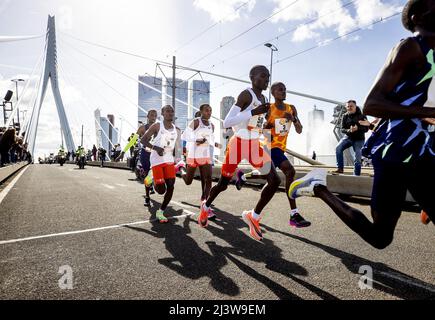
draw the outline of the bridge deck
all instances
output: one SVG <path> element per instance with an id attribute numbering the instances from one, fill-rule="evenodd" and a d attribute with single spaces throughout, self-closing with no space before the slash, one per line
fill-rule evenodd
<path id="1" fill-rule="evenodd" d="M 0 205 L 0 299 L 101 299 L 378 299 L 435 298 L 435 281 L 433 271 L 435 256 L 433 226 L 423 226 L 415 212 L 404 212 L 398 225 L 393 244 L 385 250 L 379 251 L 370 247 L 344 225 L 320 199 L 304 198 L 297 202 L 304 216 L 312 222 L 312 226 L 303 230 L 290 229 L 287 224 L 288 204 L 284 192 L 279 192 L 267 207 L 262 224 L 265 233 L 263 242 L 257 242 L 248 237 L 247 228 L 240 216 L 242 210 L 252 208 L 260 195 L 257 188 L 248 188 L 238 191 L 232 186 L 216 200 L 217 220 L 203 230 L 190 215 L 198 212 L 200 189 L 198 181 L 188 188 L 178 179 L 169 215 L 174 218 L 166 225 L 160 225 L 152 220 L 161 196 L 153 196 L 153 207 L 149 210 L 143 207 L 143 186 L 136 182 L 131 172 L 94 167 L 79 170 L 74 165 L 32 165 L 27 168 Z M 358 270 L 363 264 L 374 268 L 374 290 L 360 290 Z M 71 265 L 74 278 L 74 290 L 61 290 L 58 285 L 60 266 Z M 351 204 L 369 216 L 368 202 Z"/>

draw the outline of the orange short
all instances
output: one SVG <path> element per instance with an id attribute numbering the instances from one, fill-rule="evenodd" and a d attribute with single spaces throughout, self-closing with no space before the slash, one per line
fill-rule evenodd
<path id="1" fill-rule="evenodd" d="M 234 136 L 230 140 L 227 146 L 226 154 L 224 162 L 222 166 L 222 174 L 224 177 L 231 178 L 234 174 L 240 162 L 244 159 L 248 160 L 253 167 L 257 169 L 263 168 L 267 163 L 271 163 L 271 159 L 269 154 L 266 151 L 265 153 L 258 139 L 252 140 L 241 139 Z"/>
<path id="2" fill-rule="evenodd" d="M 187 165 L 190 167 L 196 168 L 200 166 L 206 165 L 210 165 L 211 163 L 211 159 L 209 158 L 187 158 Z"/>
<path id="3" fill-rule="evenodd" d="M 174 163 L 165 163 L 152 167 L 152 168 L 154 183 L 156 185 L 164 184 L 166 180 L 171 179 L 175 179 L 176 175 L 175 171 L 175 167 Z"/>

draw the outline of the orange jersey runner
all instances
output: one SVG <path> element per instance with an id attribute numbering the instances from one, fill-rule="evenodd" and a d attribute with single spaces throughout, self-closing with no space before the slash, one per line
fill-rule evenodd
<path id="1" fill-rule="evenodd" d="M 288 104 L 283 104 L 285 108 L 284 110 L 277 108 L 276 103 L 271 104 L 269 113 L 267 119 L 267 127 L 272 127 L 271 132 L 272 141 L 271 142 L 271 148 L 279 148 L 284 151 L 285 151 L 287 144 L 287 139 L 291 126 L 292 122 L 286 119 L 285 114 L 289 113 L 294 116 L 294 112 L 292 106 Z"/>

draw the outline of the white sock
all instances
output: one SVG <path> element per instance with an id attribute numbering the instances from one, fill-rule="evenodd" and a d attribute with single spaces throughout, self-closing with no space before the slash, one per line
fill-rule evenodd
<path id="1" fill-rule="evenodd" d="M 291 209 L 290 216 L 293 217 L 296 213 L 300 213 L 299 212 L 297 208 L 292 210 Z"/>
<path id="2" fill-rule="evenodd" d="M 203 206 L 206 211 L 209 211 L 210 207 L 207 207 L 206 203 L 205 202 Z"/>
<path id="3" fill-rule="evenodd" d="M 252 211 L 252 216 L 255 220 L 259 221 L 257 220 L 260 220 L 260 215 L 258 214 L 253 210 Z"/>

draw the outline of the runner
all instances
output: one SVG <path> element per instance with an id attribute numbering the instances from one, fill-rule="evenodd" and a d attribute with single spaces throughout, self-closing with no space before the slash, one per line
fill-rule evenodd
<path id="1" fill-rule="evenodd" d="M 315 170 L 292 184 L 289 193 L 292 198 L 300 196 L 317 196 L 327 203 L 340 218 L 347 225 L 373 247 L 383 249 L 392 243 L 395 228 L 402 211 L 402 207 L 408 189 L 431 221 L 435 222 L 435 203 L 433 184 L 435 180 L 435 147 L 434 143 L 435 113 L 435 82 L 433 78 L 435 71 L 435 0 L 411 0 L 405 5 L 402 16 L 402 21 L 405 28 L 414 33 L 414 36 L 401 41 L 391 52 L 386 62 L 365 102 L 364 112 L 369 115 L 383 119 L 365 144 L 365 153 L 373 159 L 374 177 L 371 203 L 373 224 L 361 212 L 349 206 L 328 191 L 326 187 L 326 171 Z"/>
<path id="2" fill-rule="evenodd" d="M 154 183 L 155 189 L 159 194 L 164 195 L 164 199 L 159 209 L 156 213 L 156 217 L 160 223 L 164 223 L 169 222 L 165 216 L 164 212 L 172 198 L 174 189 L 175 178 L 174 150 L 178 158 L 181 154 L 180 149 L 180 133 L 179 129 L 175 127 L 174 120 L 174 108 L 168 104 L 162 108 L 163 122 L 154 123 L 146 132 L 141 139 L 141 143 L 146 147 L 151 149 L 150 161 L 154 179 Z M 155 136 L 153 144 L 149 141 Z"/>
<path id="3" fill-rule="evenodd" d="M 151 164 L 150 163 L 150 159 L 151 149 L 147 148 L 142 145 L 139 156 L 140 156 L 140 162 L 145 176 L 144 180 L 145 194 L 144 206 L 150 206 L 150 194 L 154 194 L 154 191 L 152 187 L 152 178 L 150 175 Z M 147 115 L 147 124 L 141 124 L 136 133 L 132 137 L 129 142 L 123 150 L 116 160 L 122 159 L 126 152 L 137 143 L 140 138 L 142 138 L 146 131 L 156 122 L 157 116 L 157 110 L 153 109 L 149 109 Z"/>
<path id="4" fill-rule="evenodd" d="M 286 87 L 282 82 L 276 82 L 271 87 L 271 92 L 275 100 L 266 116 L 267 123 L 264 129 L 271 130 L 271 148 L 270 153 L 274 166 L 282 171 L 286 177 L 286 191 L 288 192 L 290 185 L 294 180 L 295 174 L 295 169 L 285 155 L 285 151 L 287 147 L 287 138 L 291 127 L 291 123 L 294 123 L 295 129 L 298 134 L 301 134 L 303 127 L 297 115 L 296 107 L 292 105 L 284 103 L 286 99 Z M 300 214 L 296 204 L 295 200 L 288 197 L 291 210 L 290 213 L 289 225 L 298 228 L 308 227 L 312 224 L 305 220 Z M 237 174 L 236 188 L 240 190 L 246 179 L 257 179 L 258 172 L 255 171 L 245 174 L 240 169 Z"/>
<path id="5" fill-rule="evenodd" d="M 263 190 L 259 201 L 253 210 L 244 211 L 242 214 L 243 220 L 248 224 L 251 237 L 257 240 L 262 240 L 262 234 L 259 223 L 263 209 L 272 198 L 279 186 L 281 181 L 272 163 L 269 155 L 262 148 L 259 140 L 264 120 L 264 114 L 267 113 L 270 107 L 262 93 L 262 91 L 267 89 L 270 76 L 268 69 L 264 66 L 254 66 L 250 72 L 252 87 L 245 90 L 240 94 L 235 105 L 230 110 L 224 122 L 224 128 L 234 127 L 235 136 L 231 138 L 227 147 L 226 156 L 222 168 L 222 173 L 218 184 L 212 188 L 209 198 L 202 203 L 198 222 L 200 226 L 206 227 L 208 223 L 208 214 L 212 203 L 220 193 L 226 190 L 240 162 L 244 159 L 248 160 L 253 167 L 260 170 L 263 178 L 267 179 L 267 183 Z"/>
<path id="6" fill-rule="evenodd" d="M 184 162 L 179 163 L 176 167 L 180 168 L 182 178 L 186 185 L 191 185 L 195 175 L 196 169 L 199 168 L 201 180 L 202 188 L 201 203 L 209 197 L 212 181 L 212 158 L 210 146 L 220 146 L 215 143 L 214 130 L 215 129 L 213 124 L 210 120 L 212 112 L 211 106 L 207 104 L 200 105 L 200 115 L 192 121 L 183 133 L 182 140 L 186 140 L 187 152 L 187 169 Z M 211 208 L 210 209 L 208 215 L 209 220 L 215 218 L 215 214 Z"/>

